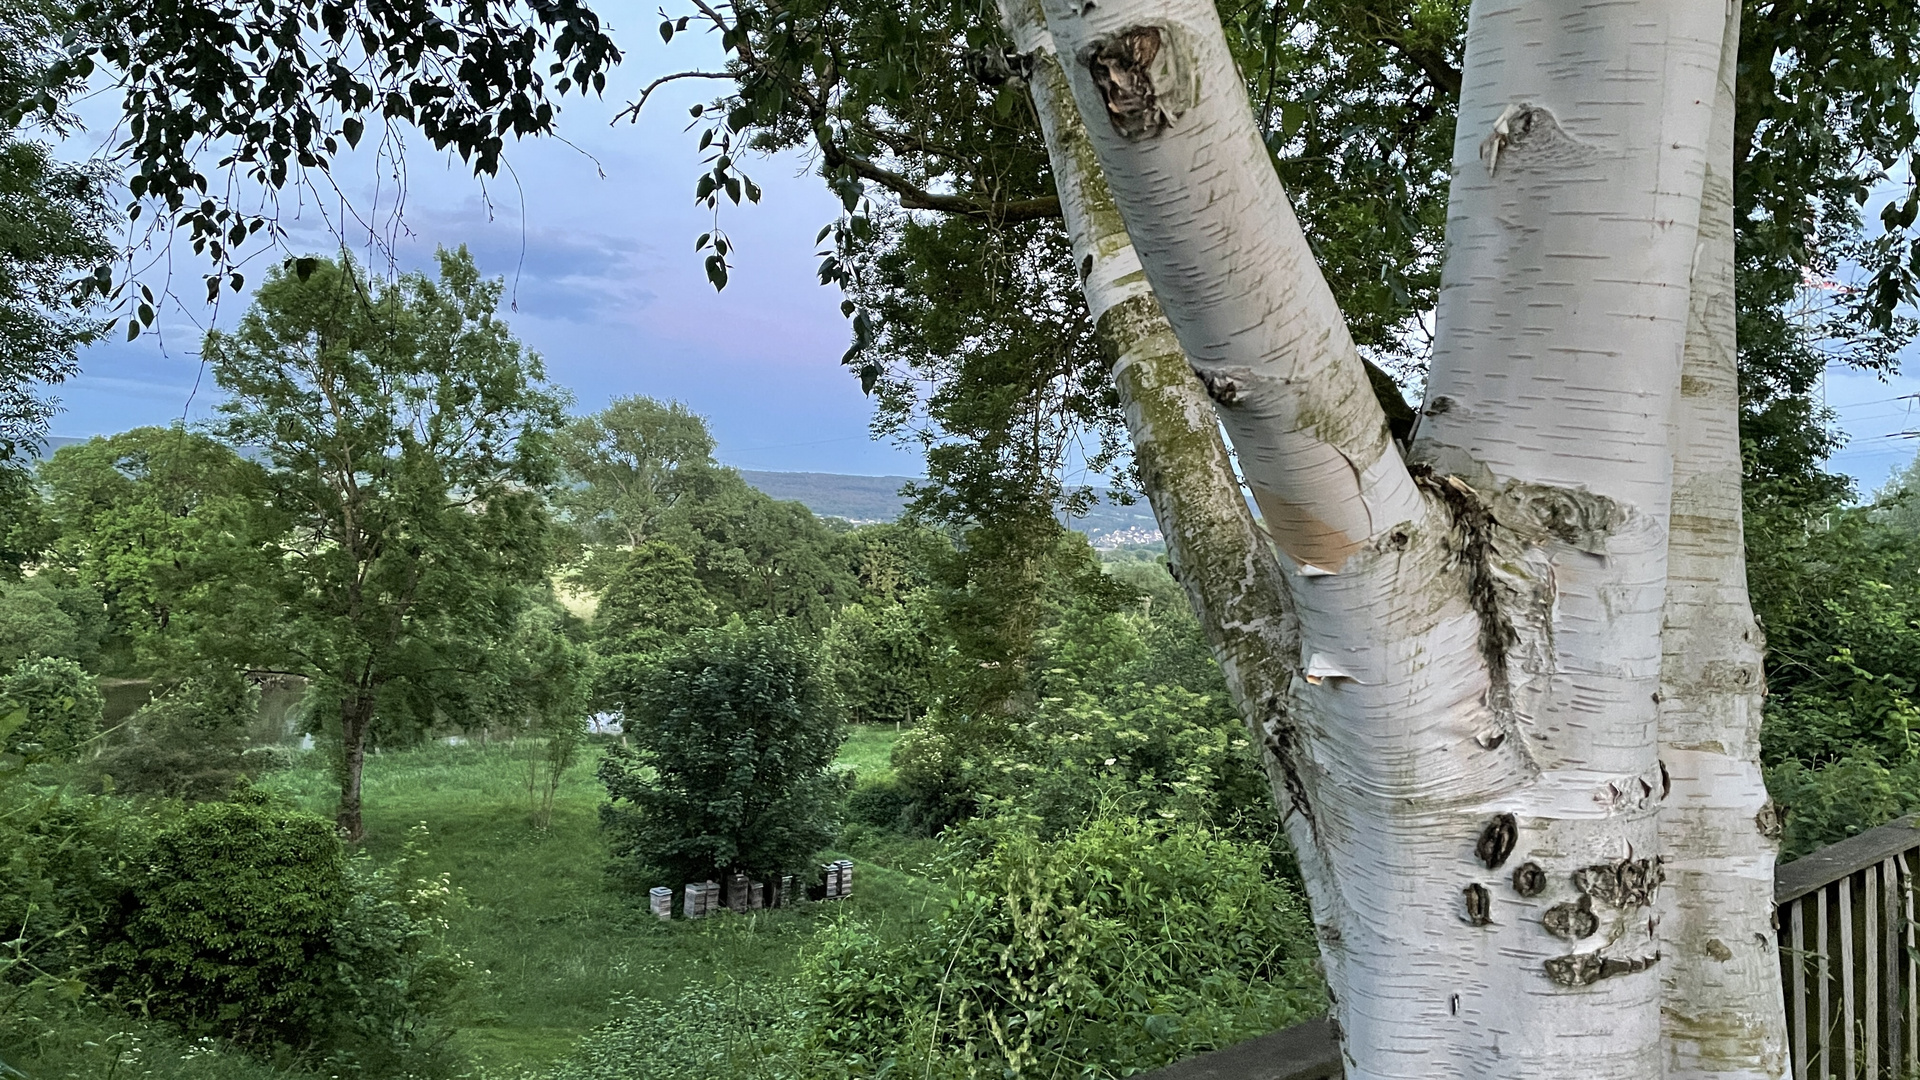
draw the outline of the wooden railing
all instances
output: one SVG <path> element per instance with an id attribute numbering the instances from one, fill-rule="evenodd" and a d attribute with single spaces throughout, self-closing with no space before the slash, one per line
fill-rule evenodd
<path id="1" fill-rule="evenodd" d="M 1920 948 L 1916 944 L 1914 873 L 1920 869 L 1920 815 L 1884 825 L 1779 867 L 1775 895 L 1794 1080 L 1881 1080 L 1912 1075 L 1920 1065 Z"/>
<path id="2" fill-rule="evenodd" d="M 1903 1080 L 1920 1076 L 1920 939 L 1916 935 L 1915 873 L 1920 871 L 1920 814 L 1869 831 L 1778 867 L 1775 894 L 1793 1080 Z M 1316 1020 L 1141 1075 L 1137 1080 L 1336 1080 L 1343 1076 L 1342 1057 L 1330 1023 Z"/>

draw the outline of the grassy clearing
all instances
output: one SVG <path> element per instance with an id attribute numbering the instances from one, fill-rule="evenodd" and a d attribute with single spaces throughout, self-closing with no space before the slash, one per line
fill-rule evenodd
<path id="1" fill-rule="evenodd" d="M 854 913 L 903 926 L 925 921 L 940 900 L 937 887 L 915 874 L 919 851 L 897 845 L 855 844 L 857 895 L 848 903 L 663 924 L 646 912 L 644 895 L 629 894 L 610 880 L 596 814 L 604 793 L 593 775 L 597 752 L 568 772 L 556 796 L 552 825 L 543 833 L 532 828 L 526 786 L 528 745 L 434 746 L 370 758 L 364 778 L 369 856 L 391 859 L 416 823 L 429 830 L 424 872 L 448 872 L 467 898 L 453 925 L 454 941 L 477 969 L 458 1019 L 455 1044 L 488 1072 L 512 1073 L 542 1067 L 566 1053 L 581 1036 L 619 1012 L 619 998 L 671 998 L 691 986 L 763 981 L 790 975 L 801 947 L 825 921 Z M 309 754 L 300 769 L 274 777 L 270 785 L 317 813 L 331 813 L 335 787 L 321 755 Z M 840 762 L 868 777 L 885 764 L 898 732 L 877 729 L 855 731 Z"/>
<path id="2" fill-rule="evenodd" d="M 894 747 L 904 733 L 899 729 L 881 724 L 850 725 L 848 736 L 840 751 L 837 764 L 853 771 L 860 780 L 867 781 L 892 779 L 893 773 L 891 755 Z"/>

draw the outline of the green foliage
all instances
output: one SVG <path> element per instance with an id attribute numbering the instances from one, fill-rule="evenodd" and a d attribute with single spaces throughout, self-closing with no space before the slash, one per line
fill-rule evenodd
<path id="1" fill-rule="evenodd" d="M 494 648 L 514 634 L 532 586 L 542 584 L 553 554 L 542 492 L 557 476 L 550 435 L 560 424 L 561 398 L 545 385 L 543 368 L 498 319 L 502 282 L 482 278 L 464 249 L 440 254 L 439 276 L 408 274 L 389 284 L 372 280 L 350 261 L 296 260 L 270 276 L 233 332 L 210 332 L 202 350 L 223 390 L 221 435 L 233 444 L 260 447 L 267 462 L 268 501 L 290 525 L 271 550 L 277 625 L 250 645 L 254 664 L 304 673 L 337 711 L 325 729 L 336 734 L 341 776 L 340 824 L 356 839 L 360 833 L 358 779 L 368 739 L 379 728 L 398 741 L 433 719 L 440 694 L 458 698 L 507 651 Z"/>
<path id="2" fill-rule="evenodd" d="M 1038 709 L 1022 734 L 1034 751 L 1010 770 L 1008 787 L 1019 806 L 1028 807 L 1056 834 L 1080 823 L 1104 808 L 1136 815 L 1188 820 L 1269 837 L 1276 825 L 1270 788 L 1237 714 L 1223 698 L 1195 694 L 1175 686 L 1135 684 L 1105 696 L 1079 694 L 1067 700 L 1050 700 Z"/>
<path id="3" fill-rule="evenodd" d="M 98 659 L 104 620 L 99 594 L 82 585 L 63 585 L 55 573 L 43 572 L 16 582 L 0 580 L 0 664 L 10 665 L 24 658 L 48 656 L 68 658 L 89 666 Z"/>
<path id="4" fill-rule="evenodd" d="M 75 759 L 99 733 L 105 702 L 94 677 L 73 661 L 55 657 L 22 660 L 0 678 L 0 709 L 9 704 L 25 710 L 24 722 L 0 743 L 7 752 L 61 761 Z"/>
<path id="5" fill-rule="evenodd" d="M 804 1056 L 795 1044 L 799 1034 L 790 986 L 752 986 L 734 982 L 720 990 L 698 987 L 667 1001 L 626 1000 L 621 1003 L 625 1014 L 590 1033 L 544 1080 L 699 1080 L 720 1075 L 755 1080 L 791 1077 L 798 1080 Z"/>
<path id="6" fill-rule="evenodd" d="M 1748 474 L 1763 479 L 1789 479 L 1832 499 L 1844 496 L 1844 480 L 1821 474 L 1824 458 L 1838 445 L 1829 428 L 1831 417 L 1813 397 L 1828 364 L 1837 361 L 1884 372 L 1897 366 L 1900 348 L 1913 337 L 1912 309 L 1920 290 L 1920 233 L 1915 232 L 1920 196 L 1911 162 L 1920 127 L 1920 12 L 1898 0 L 1794 0 L 1784 3 L 1748 3 L 1743 14 L 1735 118 L 1735 209 L 1743 435 L 1749 442 Z"/>
<path id="7" fill-rule="evenodd" d="M 696 493 L 716 466 L 711 457 L 715 443 L 703 419 L 678 402 L 662 402 L 643 396 L 617 398 L 600 412 L 572 420 L 560 433 L 556 445 L 570 482 L 556 497 L 556 504 L 589 542 L 636 546 L 660 533 L 681 500 Z"/>
<path id="8" fill-rule="evenodd" d="M 1325 1000 L 1313 967 L 1312 936 L 1303 901 L 1267 872 L 1263 849 L 1226 840 L 1195 824 L 1167 825 L 1107 817 L 1070 836 L 1047 842 L 1016 818 L 982 823 L 955 849 L 954 901 L 923 933 L 904 943 L 890 943 L 852 921 L 828 930 L 806 965 L 806 1026 L 824 1075 L 875 1076 L 896 1070 L 926 1076 L 1123 1076 L 1294 1023 L 1325 1008 Z"/>
<path id="9" fill-rule="evenodd" d="M 1160 567 L 1148 564 L 1063 593 L 1064 608 L 1037 635 L 1033 684 L 1039 697 L 1020 711 L 962 710 L 946 705 L 937 708 L 894 749 L 897 789 L 863 795 L 862 817 L 877 824 L 890 799 L 906 799 L 904 818 L 915 828 L 936 831 L 994 804 L 1010 804 L 1039 817 L 1052 833 L 1070 829 L 1105 804 L 1138 813 L 1180 816 L 1265 837 L 1272 833 L 1272 804 L 1266 781 L 1222 678 L 1180 593 Z"/>
<path id="10" fill-rule="evenodd" d="M 446 910 L 456 897 L 446 876 L 420 880 L 408 876 L 418 846 L 384 869 L 348 859 L 330 821 L 284 808 L 257 794 L 236 801 L 195 805 L 155 832 L 128 878 L 124 918 L 100 953 L 102 984 L 119 1000 L 194 1035 L 212 1035 L 263 1051 L 284 1048 L 326 1058 L 334 1067 L 390 1075 L 401 1069 L 437 1067 L 444 1034 L 433 1025 L 465 971 L 465 963 L 445 946 Z"/>
<path id="11" fill-rule="evenodd" d="M 933 594 L 942 628 L 953 645 L 954 657 L 942 690 L 947 709 L 979 718 L 1016 713 L 1031 704 L 1043 689 L 1047 630 L 1077 604 L 1091 611 L 1115 611 L 1135 601 L 1134 591 L 1106 575 L 1084 536 L 1066 529 L 1051 516 L 1012 511 L 961 531 L 955 552 L 935 565 L 936 588 Z"/>
<path id="12" fill-rule="evenodd" d="M 949 662 L 931 598 L 924 589 L 905 595 L 899 603 L 880 600 L 870 604 L 850 604 L 836 613 L 822 640 L 822 657 L 850 721 L 858 723 L 911 723 L 926 713 L 933 703 L 942 668 Z"/>
<path id="13" fill-rule="evenodd" d="M 826 627 L 834 610 L 858 595 L 848 542 L 799 503 L 775 501 L 711 459 L 713 443 L 703 421 L 680 404 L 636 397 L 619 399 L 603 411 L 571 422 L 557 441 L 569 482 L 556 496 L 557 504 L 588 547 L 574 577 L 599 592 L 602 608 L 595 618 L 601 655 L 644 654 L 689 629 L 732 615 L 794 619 L 813 631 Z"/>
<path id="14" fill-rule="evenodd" d="M 1786 812 L 1781 857 L 1793 859 L 1920 809 L 1920 759 L 1899 760 L 1891 765 L 1869 751 L 1811 763 L 1791 758 L 1766 769 L 1768 792 Z"/>
<path id="15" fill-rule="evenodd" d="M 832 838 L 844 777 L 829 770 L 843 735 L 840 711 L 818 669 L 817 651 L 788 626 L 749 626 L 736 620 L 722 627 L 694 632 L 680 649 L 651 663 L 632 662 L 610 679 L 631 746 L 610 746 L 598 770 L 611 800 L 601 813 L 617 859 L 636 877 L 653 874 L 672 884 L 740 871 L 760 879 L 805 868 L 806 861 Z"/>
<path id="16" fill-rule="evenodd" d="M 552 605 L 535 605 L 524 611 L 518 630 L 498 648 L 488 669 L 474 687 L 478 692 L 471 708 L 477 711 L 479 730 L 496 727 L 525 738 L 528 747 L 526 785 L 529 815 L 537 829 L 549 828 L 558 787 L 586 741 L 587 713 L 598 668 L 590 648 L 573 640 L 565 624 L 571 618 Z"/>
<path id="17" fill-rule="evenodd" d="M 94 976 L 100 950 L 123 908 L 127 881 L 140 872 L 154 824 L 148 816 L 127 813 L 121 804 L 103 797 L 71 798 L 20 783 L 8 784 L 0 774 L 0 943 L 0 987 L 18 990 L 34 986 L 72 1000 Z"/>
<path id="18" fill-rule="evenodd" d="M 132 736 L 110 745 L 88 764 L 88 771 L 102 788 L 114 793 L 204 801 L 223 798 L 249 770 L 245 734 L 246 723 L 258 714 L 259 692 L 236 672 L 224 676 L 191 678 L 157 696 L 129 719 Z"/>
<path id="19" fill-rule="evenodd" d="M 249 801 L 198 804 L 157 834 L 145 855 L 143 871 L 130 885 L 130 912 L 114 941 L 103 950 L 107 984 L 115 995 L 194 1034 L 220 1034 L 247 1045 L 311 1047 L 321 1039 L 337 1003 L 328 991 L 334 974 L 330 945 L 336 916 L 347 906 L 350 889 L 345 854 L 331 824 L 323 818 Z"/>
<path id="20" fill-rule="evenodd" d="M 329 1080 L 328 1075 L 265 1061 L 211 1037 L 188 1038 L 158 1022 L 143 1020 L 93 1001 L 68 997 L 56 991 L 35 988 L 14 997 L 0 1017 L 0 1063 L 17 1067 L 20 1074 L 35 1080 L 110 1080 L 135 1076 L 147 1080 Z M 18 1080 L 18 1076 L 0 1068 L 0 1074 Z"/>
<path id="21" fill-rule="evenodd" d="M 713 624 L 718 610 L 699 577 L 692 557 L 679 547 L 664 541 L 648 540 L 633 549 L 608 557 L 617 564 L 602 592 L 594 617 L 596 648 L 604 656 L 653 653 L 669 645 L 697 627 Z"/>
<path id="22" fill-rule="evenodd" d="M 897 793 L 877 791 L 863 796 L 862 819 L 875 823 L 892 797 L 905 800 L 902 817 L 916 827 L 933 832 L 990 808 L 1035 815 L 1050 836 L 1069 831 L 1103 810 L 1194 821 L 1263 838 L 1271 835 L 1274 823 L 1268 783 L 1236 713 L 1223 697 L 1198 694 L 1178 686 L 1134 683 L 1097 695 L 1077 691 L 1067 698 L 1047 698 L 1013 724 L 936 712 L 899 741 L 894 754 Z"/>
<path id="23" fill-rule="evenodd" d="M 452 1033 L 445 1020 L 473 966 L 449 944 L 450 916 L 464 900 L 446 871 L 428 877 L 421 871 L 429 838 L 426 825 L 413 826 L 397 859 L 377 866 L 363 853 L 348 861 L 348 899 L 334 924 L 328 944 L 333 995 L 326 1047 L 328 1065 L 376 1076 L 432 1076 L 450 1073 L 459 1063 L 446 1045 Z"/>
<path id="24" fill-rule="evenodd" d="M 45 78 L 5 98 L 11 113 L 57 111 L 67 85 L 84 82 L 99 66 L 118 89 L 126 141 L 115 149 L 128 164 L 133 216 L 143 209 L 161 216 L 161 236 L 174 227 L 191 236 L 194 253 L 210 259 L 209 293 L 243 287 L 240 247 L 262 229 L 277 238 L 285 235 L 271 210 L 203 198 L 209 190 L 237 195 L 233 183 L 249 184 L 264 203 L 276 202 L 283 190 L 321 186 L 334 158 L 360 143 L 368 125 L 416 125 L 436 149 L 457 152 L 480 176 L 498 173 L 506 136 L 523 137 L 551 130 L 559 98 L 571 90 L 599 92 L 620 55 L 593 12 L 576 2 L 494 5 L 483 8 L 437 1 L 377 12 L 337 0 L 303 0 L 294 7 L 262 0 L 84 6 Z M 154 321 L 150 294 L 135 314 L 143 325 Z M 212 148 L 224 164 L 209 169 L 200 154 Z"/>
<path id="25" fill-rule="evenodd" d="M 19 578 L 23 566 L 37 561 L 52 541 L 43 503 L 23 460 L 0 463 L 0 581 Z"/>
<path id="26" fill-rule="evenodd" d="M 176 425 L 168 428 L 144 427 L 64 447 L 39 466 L 38 475 L 49 496 L 47 511 L 56 533 L 49 561 L 97 595 L 96 608 L 103 602 L 111 654 L 165 674 L 204 655 L 241 655 L 273 615 L 267 590 L 274 568 L 268 552 L 284 524 L 267 509 L 264 471 L 225 445 Z"/>
<path id="27" fill-rule="evenodd" d="M 98 277 L 114 253 L 106 192 L 110 175 L 98 166 L 69 164 L 56 160 L 47 145 L 19 137 L 12 121 L 0 128 L 0 341 L 5 343 L 7 361 L 0 365 L 0 470 L 16 469 L 34 449 L 56 407 L 45 390 L 77 372 L 77 350 L 96 339 L 103 326 L 89 314 L 100 293 Z M 0 89 L 24 92 L 21 82 L 36 81 L 35 60 L 46 58 L 48 44 L 59 35 L 49 16 L 58 8 L 29 3 L 8 3 L 0 19 Z"/>
<path id="28" fill-rule="evenodd" d="M 847 539 L 830 528 L 801 503 L 775 500 L 747 485 L 732 469 L 713 472 L 706 488 L 685 507 L 683 522 L 697 573 L 722 616 L 737 614 L 753 618 L 790 619 L 809 631 L 823 630 L 836 608 L 858 596 Z"/>

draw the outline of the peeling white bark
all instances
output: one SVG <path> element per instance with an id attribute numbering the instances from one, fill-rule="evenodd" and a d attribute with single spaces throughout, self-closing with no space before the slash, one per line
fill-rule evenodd
<path id="1" fill-rule="evenodd" d="M 1096 118 L 1086 127 L 1155 295 L 1221 414 L 1267 527 L 1282 550 L 1295 561 L 1333 572 L 1376 536 L 1423 513 L 1422 501 L 1396 452 L 1346 327 L 1274 174 L 1212 5 L 1191 1 L 1082 4 L 1079 0 L 1047 0 L 1045 15 L 1067 65 L 1081 115 Z M 1105 95 L 1088 68 L 1100 67 Z"/>
<path id="2" fill-rule="evenodd" d="M 1743 539 L 1736 361 L 1732 155 L 1739 7 L 1728 14 L 1710 137 L 1684 363 L 1674 410 L 1673 483 L 1662 683 L 1661 744 L 1672 790 L 1660 814 L 1660 835 L 1668 860 L 1660 923 L 1667 1080 L 1781 1080 L 1789 1074 L 1778 948 L 1770 926 L 1778 823 L 1770 807 L 1759 759 L 1763 644 L 1748 601 Z"/>
<path id="3" fill-rule="evenodd" d="M 1434 371 L 1412 471 L 1392 444 L 1354 348 L 1276 179 L 1209 0 L 1042 0 L 1084 127 L 1063 123 L 1049 64 L 1036 63 L 1035 90 L 1094 313 L 1105 322 L 1152 291 L 1227 430 L 1289 572 L 1275 585 L 1247 572 L 1239 589 L 1285 591 L 1299 635 L 1240 636 L 1232 658 L 1274 690 L 1252 714 L 1288 766 L 1280 783 L 1308 878 L 1352 1078 L 1643 1078 L 1684 1057 L 1662 1047 L 1662 1009 L 1701 978 L 1660 972 L 1664 950 L 1706 940 L 1658 923 L 1658 910 L 1689 912 L 1689 902 L 1661 900 L 1663 841 L 1676 843 L 1675 870 L 1708 877 L 1737 864 L 1747 902 L 1756 861 L 1712 846 L 1753 791 L 1744 747 L 1704 766 L 1683 797 L 1702 825 L 1672 833 L 1660 809 L 1680 757 L 1660 754 L 1661 707 L 1670 513 L 1693 513 L 1695 495 L 1672 489 L 1675 453 L 1709 499 L 1726 499 L 1719 438 L 1736 419 L 1723 394 L 1700 404 L 1718 428 L 1698 445 L 1673 435 L 1727 9 L 1723 0 L 1525 0 L 1473 7 Z M 1137 447 L 1156 450 L 1159 431 L 1207 429 L 1191 384 L 1163 413 L 1129 399 Z M 1151 469 L 1146 480 L 1171 543 L 1206 578 L 1202 516 L 1186 518 Z M 1740 960 L 1716 1020 L 1778 988 L 1762 958 Z M 1718 533 L 1702 545 L 1719 563 L 1686 564 L 1714 583 L 1729 572 Z M 1043 35 L 1007 8 L 1022 50 L 1051 55 Z M 1192 593 L 1218 635 L 1223 609 L 1206 587 Z M 1122 225 L 1089 190 L 1104 172 Z M 1719 1053 L 1694 1024 L 1692 1060 Z M 1125 342 L 1165 341 L 1151 319 Z M 1122 389 L 1140 369 L 1119 344 Z M 1749 907 L 1728 922 L 1765 935 Z M 1711 727 L 1733 715 L 1701 699 Z"/>

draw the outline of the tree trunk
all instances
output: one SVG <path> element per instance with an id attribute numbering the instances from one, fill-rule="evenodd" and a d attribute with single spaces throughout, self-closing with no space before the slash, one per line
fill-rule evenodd
<path id="1" fill-rule="evenodd" d="M 1125 227 L 1101 230 L 1096 199 L 1076 227 L 1074 133 L 1047 117 L 1048 65 L 1036 62 L 1034 88 L 1096 319 L 1125 310 L 1126 264 L 1102 276 L 1103 236 L 1131 234 L 1143 272 L 1227 431 L 1286 568 L 1266 582 L 1250 562 L 1181 567 L 1224 660 L 1246 657 L 1251 677 L 1228 669 L 1244 712 L 1279 738 L 1282 804 L 1302 857 L 1352 1077 L 1647 1077 L 1663 1069 L 1661 946 L 1655 903 L 1662 874 L 1661 670 L 1673 461 L 1669 446 L 1687 333 L 1691 276 L 1726 11 L 1718 4 L 1534 2 L 1476 6 L 1471 17 L 1435 364 L 1412 469 L 1389 439 L 1357 354 L 1279 187 L 1210 2 L 1044 0 L 1076 103 Z M 1141 382 L 1124 349 L 1114 350 L 1144 475 L 1172 549 L 1187 564 L 1205 560 L 1226 517 L 1181 516 L 1178 485 L 1216 492 L 1202 444 L 1177 452 L 1169 440 L 1211 427 L 1204 414 L 1165 428 L 1149 393 L 1180 381 Z M 1216 574 L 1252 593 L 1272 588 L 1273 633 L 1254 641 L 1229 619 Z M 1777 976 L 1756 963 L 1735 996 L 1748 1017 L 1778 1006 Z M 1135 303 L 1140 321 L 1124 340 L 1160 356 L 1149 306 Z M 1767 930 L 1749 910 L 1736 917 L 1748 936 Z M 1733 423 L 1732 405 L 1715 400 L 1719 424 Z"/>
<path id="2" fill-rule="evenodd" d="M 374 713 L 375 695 L 372 691 L 356 689 L 348 693 L 341 703 L 341 754 L 339 778 L 341 786 L 336 821 L 342 837 L 355 844 L 365 837 L 362 816 L 362 779 L 367 739 Z"/>
<path id="3" fill-rule="evenodd" d="M 1736 367 L 1732 163 L 1734 89 L 1740 8 L 1733 4 L 1728 15 L 1703 194 L 1686 347 L 1674 422 L 1674 468 L 1662 678 L 1661 755 L 1671 789 L 1659 816 L 1666 862 L 1660 926 L 1668 1080 L 1778 1080 L 1788 1072 L 1784 1006 L 1779 979 L 1780 959 L 1770 924 L 1778 824 L 1767 795 L 1759 759 L 1763 644 L 1748 601 L 1743 537 Z"/>

